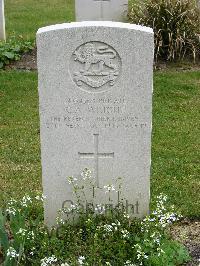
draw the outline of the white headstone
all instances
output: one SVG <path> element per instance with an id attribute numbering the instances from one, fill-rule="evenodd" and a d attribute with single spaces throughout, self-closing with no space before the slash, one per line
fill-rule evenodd
<path id="1" fill-rule="evenodd" d="M 124 21 L 127 15 L 128 7 L 128 0 L 75 0 L 76 20 L 77 21 L 92 21 L 90 20 L 97 21 Z"/>
<path id="2" fill-rule="evenodd" d="M 5 30 L 5 24 L 4 9 L 4 0 L 0 0 L 0 40 L 4 40 L 6 39 Z"/>
<path id="3" fill-rule="evenodd" d="M 64 202 L 75 202 L 71 186 L 67 183 L 66 176 L 72 176 L 79 179 L 82 170 L 86 167 L 92 170 L 94 178 L 93 182 L 95 195 L 88 189 L 86 195 L 92 195 L 94 201 L 99 204 L 109 204 L 108 196 L 104 190 L 104 186 L 115 183 L 117 177 L 123 177 L 123 185 L 120 193 L 113 192 L 113 204 L 117 204 L 119 199 L 126 199 L 125 204 L 129 213 L 137 217 L 141 217 L 148 213 L 149 208 L 150 188 L 151 137 L 152 95 L 153 35 L 152 29 L 127 23 L 111 22 L 81 22 L 49 26 L 38 30 L 37 37 L 39 84 L 42 169 L 44 194 L 47 198 L 45 204 L 45 220 L 49 226 L 53 225 L 59 209 L 63 206 Z"/>

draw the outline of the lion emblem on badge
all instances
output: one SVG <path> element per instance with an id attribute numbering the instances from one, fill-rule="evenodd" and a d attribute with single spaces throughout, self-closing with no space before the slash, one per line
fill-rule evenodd
<path id="1" fill-rule="evenodd" d="M 88 86 L 96 90 L 101 87 L 108 83 L 112 87 L 115 83 L 115 81 L 119 74 L 120 66 L 120 60 L 119 56 L 115 50 L 110 46 L 104 43 L 98 42 L 90 42 L 82 45 L 77 48 L 73 54 L 73 60 L 79 68 L 79 70 L 73 72 L 73 79 L 78 86 Z"/>

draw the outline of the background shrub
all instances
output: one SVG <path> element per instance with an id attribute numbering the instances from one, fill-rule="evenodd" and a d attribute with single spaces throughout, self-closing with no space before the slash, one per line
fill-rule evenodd
<path id="1" fill-rule="evenodd" d="M 11 37 L 8 41 L 4 42 L 5 41 L 0 41 L 0 69 L 3 68 L 12 61 L 16 61 L 20 59 L 23 53 L 30 51 L 34 48 L 33 43 L 30 41 L 26 41 L 22 39 L 24 38 L 18 37 L 19 38 Z"/>
<path id="2" fill-rule="evenodd" d="M 132 23 L 139 24 L 146 26 L 152 27 L 154 29 L 155 39 L 155 61 L 162 59 L 170 61 L 180 60 L 186 58 L 193 58 L 194 62 L 200 55 L 200 10 L 196 6 L 195 1 L 189 0 L 148 0 L 144 1 L 139 1 L 132 3 L 131 8 L 129 14 L 129 18 Z"/>

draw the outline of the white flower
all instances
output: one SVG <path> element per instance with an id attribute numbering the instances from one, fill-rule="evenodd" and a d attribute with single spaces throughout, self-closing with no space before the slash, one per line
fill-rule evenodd
<path id="1" fill-rule="evenodd" d="M 10 215 L 15 215 L 16 213 L 16 209 L 13 207 L 8 207 L 6 210 L 6 212 Z"/>
<path id="2" fill-rule="evenodd" d="M 65 207 L 59 211 L 61 212 L 59 213 L 64 213 L 62 214 L 69 213 L 74 211 L 78 212 L 81 207 L 77 204 L 71 204 L 70 207 Z"/>
<path id="3" fill-rule="evenodd" d="M 77 181 L 77 178 L 76 178 L 72 176 L 67 178 L 68 179 L 68 183 L 71 184 L 75 183 L 75 181 Z M 77 184 L 75 184 L 75 185 L 76 185 Z"/>
<path id="4" fill-rule="evenodd" d="M 92 171 L 90 169 L 86 168 L 82 171 L 81 175 L 84 181 L 85 180 L 93 178 L 92 177 L 91 173 L 92 175 Z"/>
<path id="5" fill-rule="evenodd" d="M 30 239 L 28 240 L 33 239 L 34 239 L 34 233 L 35 232 L 32 231 L 28 232 L 27 237 L 27 239 Z"/>
<path id="6" fill-rule="evenodd" d="M 105 205 L 99 204 L 97 204 L 95 208 L 95 211 L 99 213 L 100 214 L 106 213 L 105 212 Z"/>
<path id="7" fill-rule="evenodd" d="M 12 206 L 13 205 L 17 203 L 18 202 L 14 199 L 10 199 L 10 202 L 9 200 L 8 205 Z"/>
<path id="8" fill-rule="evenodd" d="M 158 247 L 157 249 L 158 255 L 159 256 L 162 254 L 160 253 L 165 253 L 162 249 Z"/>
<path id="9" fill-rule="evenodd" d="M 136 266 L 136 264 L 132 264 L 130 260 L 127 260 L 124 265 L 125 266 Z"/>
<path id="10" fill-rule="evenodd" d="M 20 228 L 18 232 L 15 234 L 18 234 L 23 237 L 24 236 L 26 235 L 27 230 L 22 228 Z"/>
<path id="11" fill-rule="evenodd" d="M 84 262 L 85 258 L 84 256 L 80 256 L 78 259 L 78 263 L 81 265 L 85 264 L 84 263 L 83 260 Z"/>
<path id="12" fill-rule="evenodd" d="M 63 263 L 59 266 L 71 266 L 67 263 Z"/>
<path id="13" fill-rule="evenodd" d="M 45 258 L 41 260 L 41 266 L 45 266 L 50 265 L 55 262 L 57 262 L 57 259 L 54 255 L 50 257 L 45 257 Z"/>
<path id="14" fill-rule="evenodd" d="M 115 187 L 113 186 L 115 185 L 110 184 L 112 185 L 106 185 L 104 186 L 105 192 L 106 193 L 110 192 L 111 191 L 116 191 Z"/>
<path id="15" fill-rule="evenodd" d="M 56 220 L 57 225 L 64 225 L 65 223 L 65 222 L 61 217 L 57 217 Z"/>
<path id="16" fill-rule="evenodd" d="M 39 201 L 42 201 L 43 202 L 45 198 L 46 200 L 46 195 L 45 197 L 42 193 L 41 197 L 40 195 L 35 196 L 35 199 Z"/>
<path id="17" fill-rule="evenodd" d="M 131 216 L 127 213 L 125 213 L 124 212 L 123 217 L 129 219 L 130 217 Z"/>
<path id="18" fill-rule="evenodd" d="M 31 197 L 27 195 L 28 196 L 24 196 L 21 201 L 22 208 L 23 207 L 28 207 L 28 204 L 32 202 Z"/>
<path id="19" fill-rule="evenodd" d="M 112 232 L 113 228 L 112 225 L 109 225 L 107 224 L 103 226 L 105 231 L 108 232 Z"/>
<path id="20" fill-rule="evenodd" d="M 7 250 L 7 257 L 10 257 L 10 259 L 15 258 L 17 258 L 19 255 L 16 250 L 12 247 L 9 247 Z"/>
<path id="21" fill-rule="evenodd" d="M 129 238 L 130 234 L 126 229 L 122 230 L 121 231 L 123 238 Z"/>

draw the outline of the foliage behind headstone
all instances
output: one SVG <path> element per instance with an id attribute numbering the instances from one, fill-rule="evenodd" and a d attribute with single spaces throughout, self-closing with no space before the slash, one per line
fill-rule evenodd
<path id="1" fill-rule="evenodd" d="M 144 2 L 134 2 L 131 7 L 129 14 L 129 18 L 133 23 L 140 24 L 154 28 L 155 38 L 155 60 L 162 59 L 170 61 L 180 60 L 186 58 L 193 58 L 194 62 L 200 55 L 200 14 L 199 10 L 196 6 L 194 1 L 188 0 L 147 0 Z"/>
<path id="2" fill-rule="evenodd" d="M 21 38 L 17 38 L 13 37 L 6 42 L 4 41 L 0 41 L 0 69 L 5 67 L 6 64 L 7 66 L 10 62 L 19 60 L 21 57 L 23 53 L 30 51 L 34 48 L 33 45 L 33 43 L 29 41 L 25 41 Z"/>

